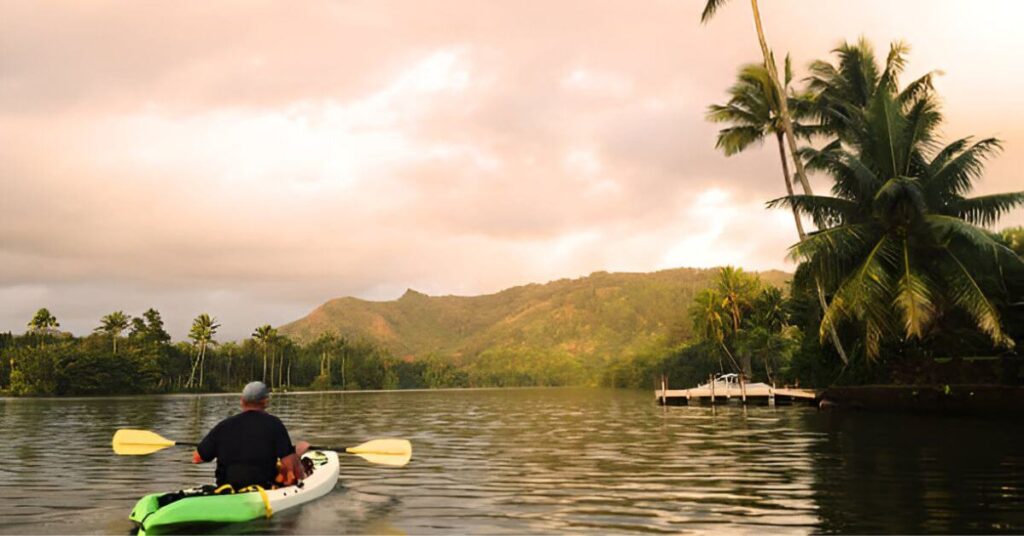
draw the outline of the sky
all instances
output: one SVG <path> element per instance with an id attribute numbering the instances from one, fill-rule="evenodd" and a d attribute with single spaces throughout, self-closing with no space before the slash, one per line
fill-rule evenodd
<path id="1" fill-rule="evenodd" d="M 137 315 L 152 306 L 161 311 L 172 335 L 183 338 L 193 317 L 205 311 L 219 318 L 222 341 L 247 337 L 258 324 L 286 324 L 333 297 L 396 300 L 408 287 L 431 295 L 491 293 L 515 285 L 583 276 L 596 271 L 638 271 L 733 264 L 749 269 L 793 269 L 785 254 L 796 237 L 789 213 L 765 210 L 763 202 L 785 194 L 775 145 L 727 158 L 714 149 L 716 126 L 703 120 L 707 105 L 722 101 L 740 65 L 761 59 L 748 2 L 733 0 L 706 26 L 698 23 L 703 0 L 540 1 L 418 0 L 319 1 L 49 2 L 0 0 L 0 330 L 21 333 L 37 308 L 48 307 L 66 330 L 86 335 L 112 310 Z M 866 36 L 883 56 L 890 40 L 903 39 L 912 46 L 906 80 L 939 68 L 947 141 L 969 134 L 1004 139 L 1004 153 L 990 163 L 976 194 L 1024 189 L 1024 72 L 1023 1 L 761 0 L 765 32 L 778 57 L 790 52 L 798 77 L 842 41 Z M 1020 210 L 997 227 L 1024 224 Z M 827 190 L 827 178 L 813 177 L 816 189 Z"/>

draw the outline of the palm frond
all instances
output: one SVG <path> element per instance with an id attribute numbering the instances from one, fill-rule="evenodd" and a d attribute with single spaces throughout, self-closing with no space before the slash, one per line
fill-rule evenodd
<path id="1" fill-rule="evenodd" d="M 729 0 L 707 0 L 701 16 L 701 23 L 707 23 L 714 16 L 718 9 L 724 5 Z"/>
<path id="2" fill-rule="evenodd" d="M 1020 206 L 1024 206 L 1024 191 L 988 195 L 969 198 L 960 198 L 950 203 L 949 208 L 953 214 L 972 224 L 988 227 L 995 224 L 1003 215 Z"/>
<path id="3" fill-rule="evenodd" d="M 793 79 L 793 72 L 792 67 L 791 58 L 788 52 L 785 57 L 784 64 L 784 87 L 788 87 Z"/>
<path id="4" fill-rule="evenodd" d="M 870 157 L 869 166 L 880 175 L 888 178 L 902 175 L 905 170 L 906 151 L 900 150 L 907 145 L 907 121 L 889 92 L 878 92 L 867 107 L 868 130 L 858 144 L 863 158 Z"/>
<path id="5" fill-rule="evenodd" d="M 929 163 L 928 175 L 933 176 L 949 162 L 953 158 L 966 149 L 971 142 L 972 137 L 963 137 L 948 144 L 936 153 Z"/>
<path id="6" fill-rule="evenodd" d="M 856 223 L 859 218 L 859 205 L 849 200 L 827 196 L 803 195 L 794 195 L 775 199 L 766 203 L 767 208 L 787 207 L 796 210 L 800 213 L 811 217 L 818 229 L 825 229 L 848 223 Z"/>
<path id="7" fill-rule="evenodd" d="M 806 169 L 813 171 L 824 172 L 832 176 L 833 180 L 832 192 L 837 197 L 852 200 L 869 200 L 882 183 L 872 170 L 858 157 L 844 150 L 842 144 L 838 139 L 819 150 L 809 147 L 805 147 L 798 150 L 798 156 L 804 159 Z"/>
<path id="8" fill-rule="evenodd" d="M 941 245 L 948 247 L 951 243 L 959 242 L 969 245 L 970 249 L 978 253 L 992 252 L 991 260 L 996 267 L 1002 268 L 1008 266 L 1024 270 L 1024 258 L 1022 258 L 998 239 L 994 234 L 956 217 L 944 215 L 933 214 L 925 217 L 926 222 Z M 984 260 L 989 256 L 979 254 L 972 257 L 978 260 Z M 988 268 L 994 266 L 989 263 Z"/>
<path id="9" fill-rule="evenodd" d="M 895 41 L 890 44 L 890 50 L 886 60 L 885 68 L 878 82 L 878 86 L 892 92 L 897 91 L 898 85 L 898 77 L 903 71 L 906 65 L 906 56 L 910 49 L 909 45 L 902 41 Z"/>
<path id="10" fill-rule="evenodd" d="M 706 119 L 712 122 L 729 122 L 744 125 L 758 126 L 764 124 L 767 118 L 764 114 L 760 114 L 748 107 L 738 105 L 730 100 L 730 103 L 725 105 L 710 105 L 706 114 Z"/>
<path id="11" fill-rule="evenodd" d="M 731 156 L 740 152 L 746 149 L 753 144 L 759 144 L 763 142 L 765 133 L 761 130 L 750 126 L 738 126 L 736 127 L 730 127 L 720 130 L 716 142 L 716 148 L 720 149 L 724 152 L 726 156 Z"/>
<path id="12" fill-rule="evenodd" d="M 909 105 L 924 97 L 931 95 L 934 90 L 934 77 L 942 74 L 941 70 L 933 70 L 920 77 L 909 84 L 902 90 L 898 93 L 897 102 L 903 106 Z"/>
<path id="13" fill-rule="evenodd" d="M 942 149 L 933 161 L 933 165 L 931 170 L 932 176 L 927 182 L 929 193 L 941 198 L 947 198 L 954 195 L 963 196 L 971 190 L 974 182 L 980 178 L 984 169 L 984 164 L 986 160 L 1002 149 L 1001 141 L 995 138 L 985 138 L 960 151 Z M 939 167 L 934 165 L 940 158 L 947 160 Z M 955 145 L 960 146 L 960 140 Z"/>
<path id="14" fill-rule="evenodd" d="M 873 48 L 866 39 L 862 38 L 854 45 L 844 43 L 833 51 L 839 56 L 839 71 L 844 80 L 848 83 L 846 90 L 850 97 L 852 102 L 862 106 L 866 105 L 873 94 L 878 80 L 878 75 Z"/>
<path id="15" fill-rule="evenodd" d="M 857 269 L 839 285 L 821 321 L 819 336 L 823 342 L 830 331 L 837 329 L 841 321 L 856 320 L 861 322 L 865 330 L 865 341 L 867 359 L 877 358 L 881 340 L 896 332 L 896 321 L 891 310 L 892 279 L 890 272 L 898 260 L 898 250 L 887 235 L 882 235 Z"/>
<path id="16" fill-rule="evenodd" d="M 911 166 L 915 161 L 922 162 L 920 155 L 923 149 L 930 148 L 935 139 L 935 132 L 943 118 L 935 99 L 926 97 L 916 100 L 910 107 L 906 114 L 909 139 L 904 146 L 905 156 L 904 154 L 905 166 L 900 172 L 905 175 L 909 175 Z"/>
<path id="17" fill-rule="evenodd" d="M 866 255 L 878 229 L 870 224 L 852 224 L 819 231 L 810 234 L 802 241 L 790 247 L 788 258 L 797 262 L 804 262 L 817 279 L 830 288 L 834 288 Z"/>
<path id="18" fill-rule="evenodd" d="M 907 337 L 922 338 L 926 327 L 934 320 L 937 310 L 932 291 L 933 285 L 926 274 L 917 270 L 912 266 L 910 246 L 905 236 L 901 244 L 902 253 L 900 277 L 897 283 L 894 304 L 902 314 L 904 330 Z"/>
<path id="19" fill-rule="evenodd" d="M 995 345 L 1010 348 L 1014 346 L 1014 341 L 1004 333 L 997 308 L 989 299 L 984 292 L 976 279 L 962 261 L 949 247 L 943 249 L 950 259 L 952 269 L 948 270 L 945 276 L 947 288 L 947 293 L 955 304 L 970 315 L 976 326 L 990 338 Z"/>

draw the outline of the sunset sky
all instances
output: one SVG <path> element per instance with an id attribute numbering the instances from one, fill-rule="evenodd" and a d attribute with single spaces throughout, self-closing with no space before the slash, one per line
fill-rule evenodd
<path id="1" fill-rule="evenodd" d="M 118 309 L 134 315 L 155 306 L 179 339 L 196 314 L 207 311 L 221 320 L 220 340 L 246 338 L 256 325 L 291 322 L 327 299 L 347 295 L 376 300 L 395 299 L 408 287 L 427 293 L 469 295 L 599 271 L 636 271 L 735 264 L 751 269 L 793 269 L 784 256 L 796 237 L 790 214 L 763 209 L 764 201 L 785 194 L 774 145 L 728 159 L 714 149 L 715 126 L 702 119 L 708 103 L 722 102 L 740 64 L 760 60 L 748 2 L 732 0 L 708 26 L 698 24 L 703 1 L 538 1 L 50 2 L 0 0 L 0 331 L 23 332 L 35 309 L 48 306 L 66 330 L 86 335 L 104 314 Z M 948 140 L 970 134 L 1002 138 L 1006 151 L 991 164 L 977 194 L 1024 189 L 1024 34 L 1024 2 L 762 0 L 762 13 L 769 41 L 780 57 L 789 51 L 801 78 L 809 61 L 825 57 L 839 42 L 867 36 L 882 56 L 893 38 L 912 45 L 908 78 L 939 68 Z M 998 226 L 1024 225 L 1020 210 Z"/>

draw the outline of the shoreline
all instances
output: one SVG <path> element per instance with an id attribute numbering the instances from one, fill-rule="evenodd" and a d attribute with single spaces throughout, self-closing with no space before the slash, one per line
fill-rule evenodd
<path id="1" fill-rule="evenodd" d="M 1024 386 L 989 384 L 935 384 L 929 385 L 885 385 L 835 386 L 826 389 L 821 393 L 819 407 L 823 409 L 846 411 L 860 411 L 884 413 L 921 413 L 959 415 L 994 415 L 1024 412 Z"/>

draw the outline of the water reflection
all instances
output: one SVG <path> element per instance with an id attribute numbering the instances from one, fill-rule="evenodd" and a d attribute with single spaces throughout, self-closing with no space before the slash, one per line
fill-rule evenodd
<path id="1" fill-rule="evenodd" d="M 890 416 L 853 413 L 828 414 L 820 425 L 828 434 L 828 440 L 814 446 L 815 498 L 820 507 L 822 529 L 831 532 L 865 531 L 966 533 L 970 532 L 1019 531 L 1024 527 L 1024 436 L 1018 423 L 982 419 Z"/>
<path id="2" fill-rule="evenodd" d="M 352 445 L 374 437 L 407 437 L 414 443 L 415 457 L 405 469 L 374 467 L 354 457 L 344 458 L 341 481 L 333 493 L 296 511 L 286 511 L 269 521 L 226 527 L 218 533 L 437 533 L 692 532 L 1019 532 L 1024 530 L 1024 433 L 1015 422 L 831 413 L 805 408 L 657 407 L 648 392 L 565 389 L 319 394 L 276 396 L 271 409 L 289 425 L 292 435 L 324 444 Z M 146 457 L 116 458 L 110 451 L 110 437 L 118 427 L 150 428 L 176 440 L 193 441 L 219 420 L 237 410 L 236 395 L 63 400 L 0 400 L 0 450 L 13 456 L 0 470 L 0 533 L 128 533 L 127 512 L 143 492 L 175 489 L 211 479 L 212 468 L 191 465 L 185 450 L 170 450 Z"/>

